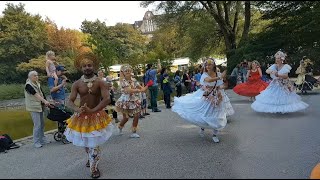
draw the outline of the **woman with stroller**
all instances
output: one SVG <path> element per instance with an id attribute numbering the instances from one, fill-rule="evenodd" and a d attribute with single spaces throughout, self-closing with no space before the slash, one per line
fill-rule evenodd
<path id="1" fill-rule="evenodd" d="M 34 126 L 33 129 L 33 135 L 34 147 L 39 148 L 40 148 L 45 144 L 50 143 L 46 138 L 44 134 L 44 106 L 51 106 L 49 102 L 46 99 L 39 82 L 38 73 L 35 71 L 30 71 L 28 75 L 28 79 L 26 81 L 24 95 L 25 93 L 25 98 L 26 110 L 30 112 Z"/>

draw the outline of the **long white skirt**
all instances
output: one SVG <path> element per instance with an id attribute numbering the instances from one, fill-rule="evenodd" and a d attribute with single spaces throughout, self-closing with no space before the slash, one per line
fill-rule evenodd
<path id="1" fill-rule="evenodd" d="M 234 114 L 235 112 L 231 104 L 230 100 L 225 91 L 226 90 L 222 90 L 223 99 L 224 107 L 224 108 L 226 112 L 226 116 L 230 116 Z"/>
<path id="2" fill-rule="evenodd" d="M 172 111 L 177 113 L 181 118 L 187 122 L 191 123 L 203 128 L 207 128 L 212 129 L 219 130 L 223 129 L 226 125 L 227 121 L 226 116 L 226 112 L 224 108 L 224 103 L 222 102 L 217 106 L 215 107 L 208 101 L 202 98 L 204 92 L 201 88 L 195 92 L 181 97 L 174 97 L 174 104 L 172 107 Z"/>
<path id="3" fill-rule="evenodd" d="M 109 123 L 107 127 L 104 129 L 98 131 L 94 131 L 89 133 L 80 133 L 69 128 L 66 129 L 64 133 L 68 141 L 74 143 L 72 144 L 76 146 L 85 147 L 94 148 L 100 145 L 105 143 L 111 137 L 112 133 L 113 127 L 112 123 Z"/>
<path id="4" fill-rule="evenodd" d="M 309 105 L 302 101 L 300 96 L 295 93 L 295 91 L 289 92 L 283 89 L 284 88 L 275 81 L 277 80 L 273 80 L 265 90 L 261 92 L 257 97 L 256 95 L 256 101 L 254 101 L 251 105 L 252 109 L 257 112 L 274 113 L 286 113 L 299 111 L 307 108 Z"/>

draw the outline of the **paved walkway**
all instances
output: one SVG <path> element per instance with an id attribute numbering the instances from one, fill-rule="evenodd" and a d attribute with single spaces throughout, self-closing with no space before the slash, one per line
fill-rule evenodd
<path id="1" fill-rule="evenodd" d="M 130 139 L 130 124 L 127 124 L 124 130 L 125 134 L 121 136 L 114 134 L 108 142 L 102 146 L 103 155 L 99 166 L 102 174 L 102 178 L 308 178 L 312 168 L 319 162 L 320 154 L 320 140 L 319 131 L 320 123 L 319 119 L 320 115 L 320 92 L 302 96 L 303 100 L 311 106 L 304 112 L 281 115 L 277 114 L 262 114 L 254 112 L 250 107 L 250 103 L 247 98 L 235 95 L 232 91 L 228 90 L 229 96 L 236 112 L 231 118 L 227 126 L 222 132 L 220 138 L 221 142 L 216 144 L 211 141 L 211 131 L 206 130 L 206 136 L 202 139 L 198 134 L 199 128 L 184 122 L 174 113 L 160 105 L 164 112 L 154 113 L 147 118 L 140 121 L 140 139 Z M 58 142 L 54 142 L 39 149 L 33 148 L 31 142 L 27 142 L 20 149 L 11 150 L 6 154 L 0 154 L 0 178 L 86 178 L 90 179 L 89 174 L 89 169 L 85 167 L 86 159 L 84 150 L 70 144 L 64 145 Z M 47 136 L 53 140 L 52 135 Z"/>

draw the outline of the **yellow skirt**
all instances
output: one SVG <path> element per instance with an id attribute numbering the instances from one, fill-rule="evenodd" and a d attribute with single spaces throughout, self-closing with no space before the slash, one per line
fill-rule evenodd
<path id="1" fill-rule="evenodd" d="M 110 116 L 103 110 L 99 111 L 99 112 L 91 114 L 75 113 L 72 117 L 67 120 L 67 127 L 74 131 L 81 133 L 89 133 L 94 131 L 98 131 L 106 128 L 108 125 L 112 120 Z"/>

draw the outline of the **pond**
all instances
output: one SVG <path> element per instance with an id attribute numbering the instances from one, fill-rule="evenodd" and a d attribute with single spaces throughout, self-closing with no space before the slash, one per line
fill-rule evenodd
<path id="1" fill-rule="evenodd" d="M 30 113 L 26 111 L 25 111 L 24 107 L 20 108 L 16 108 L 16 109 L 11 108 L 4 110 L 0 110 L 0 134 L 9 134 L 14 140 L 32 135 L 33 131 L 33 124 Z M 57 128 L 57 123 L 49 120 L 45 118 L 45 131 L 47 131 L 52 130 Z"/>

